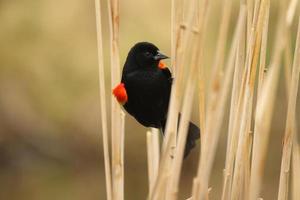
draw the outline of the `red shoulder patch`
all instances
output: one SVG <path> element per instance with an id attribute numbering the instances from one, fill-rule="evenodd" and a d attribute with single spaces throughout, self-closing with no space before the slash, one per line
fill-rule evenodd
<path id="1" fill-rule="evenodd" d="M 113 92 L 113 94 L 116 98 L 118 102 L 122 105 L 124 105 L 128 100 L 128 98 L 124 83 L 121 83 L 114 88 L 112 94 Z"/>
<path id="2" fill-rule="evenodd" d="M 161 61 L 159 61 L 158 66 L 161 70 L 162 69 L 166 68 L 166 64 Z"/>

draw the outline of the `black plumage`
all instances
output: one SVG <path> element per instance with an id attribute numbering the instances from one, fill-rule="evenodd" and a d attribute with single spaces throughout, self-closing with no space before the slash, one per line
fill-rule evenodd
<path id="1" fill-rule="evenodd" d="M 160 61 L 169 57 L 163 55 L 155 45 L 147 42 L 140 42 L 133 46 L 129 52 L 123 69 L 121 82 L 124 83 L 128 98 L 127 102 L 123 105 L 126 111 L 136 119 L 140 123 L 144 126 L 158 128 L 164 132 L 166 121 L 170 96 L 172 81 L 172 76 L 170 70 L 166 67 L 162 68 L 158 66 Z M 187 156 L 191 149 L 195 146 L 195 142 L 200 136 L 200 131 L 198 127 L 192 123 L 190 123 L 185 152 L 185 156 Z"/>

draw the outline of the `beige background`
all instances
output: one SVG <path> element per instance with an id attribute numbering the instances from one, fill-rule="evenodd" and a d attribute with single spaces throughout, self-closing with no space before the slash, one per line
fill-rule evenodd
<path id="1" fill-rule="evenodd" d="M 19 200 L 60 200 L 105 199 L 105 184 L 99 113 L 98 71 L 97 67 L 94 1 L 66 0 L 54 1 L 38 0 L 8 1 L 0 0 L 0 165 L 0 199 Z M 139 41 L 151 41 L 161 48 L 166 54 L 170 56 L 170 1 L 153 0 L 149 1 L 133 0 L 121 1 L 120 53 L 122 65 L 130 46 Z M 127 117 L 126 127 L 125 162 L 125 197 L 129 200 L 145 199 L 147 194 L 147 166 L 145 134 L 146 129 L 135 122 L 131 117 Z M 267 166 L 263 194 L 266 199 L 275 199 L 278 187 L 281 153 L 281 137 L 284 130 L 286 111 L 286 99 L 282 72 L 280 88 L 276 103 L 275 115 L 271 135 L 270 151 L 267 160 Z M 205 61 L 208 74 L 212 61 L 218 27 L 221 0 L 213 1 L 208 35 L 206 42 Z M 224 166 L 224 156 L 227 130 L 225 126 L 219 146 L 211 183 L 212 188 L 211 199 L 218 199 L 222 182 L 222 170 Z M 191 189 L 191 180 L 196 171 L 198 159 L 198 151 L 194 151 L 184 162 L 181 187 L 181 198 L 187 198 Z M 107 21 L 106 2 L 102 5 L 106 67 L 109 68 L 108 28 Z M 272 44 L 278 9 L 278 1 L 272 1 L 272 10 L 270 20 L 270 40 Z M 238 3 L 234 7 L 230 31 L 230 40 L 238 11 Z M 193 113 L 193 121 L 198 124 L 197 113 Z M 110 82 L 107 69 L 107 83 Z M 111 93 L 108 86 L 108 98 Z M 299 118 L 299 105 L 297 114 Z M 273 48 L 271 43 L 269 50 Z M 295 24 L 293 28 L 295 35 Z"/>

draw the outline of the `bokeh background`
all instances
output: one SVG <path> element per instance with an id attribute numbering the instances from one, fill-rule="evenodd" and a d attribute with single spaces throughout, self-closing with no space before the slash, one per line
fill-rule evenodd
<path id="1" fill-rule="evenodd" d="M 68 0 L 53 1 L 47 0 L 0 0 L 0 193 L 0 200 L 60 200 L 105 199 L 105 181 L 102 144 L 100 126 L 98 77 L 94 1 Z M 121 1 L 120 32 L 120 53 L 122 65 L 130 46 L 139 41 L 152 41 L 170 56 L 170 1 L 150 0 L 127 0 Z M 147 180 L 146 130 L 131 118 L 126 116 L 125 161 L 125 199 L 138 200 L 146 198 L 148 189 Z M 276 199 L 281 158 L 282 136 L 284 131 L 286 112 L 286 93 L 282 71 L 272 129 L 263 193 L 264 199 Z M 220 18 L 221 0 L 212 1 L 208 38 L 206 38 L 205 59 L 208 75 L 212 61 Z M 219 145 L 211 183 L 212 188 L 211 199 L 218 199 L 220 194 L 227 130 L 224 125 L 224 132 Z M 187 198 L 191 189 L 191 181 L 196 172 L 199 151 L 194 150 L 190 156 L 184 161 L 181 186 L 180 199 Z M 102 2 L 103 23 L 107 92 L 107 101 L 110 97 L 109 52 L 106 0 Z M 272 49 L 272 43 L 278 11 L 278 1 L 273 0 L 271 9 L 269 49 Z M 238 12 L 238 3 L 234 4 L 229 37 L 230 41 Z M 194 112 L 192 120 L 198 124 L 198 115 Z M 296 27 L 294 23 L 292 31 L 295 37 Z M 298 119 L 300 119 L 298 106 L 297 111 Z"/>

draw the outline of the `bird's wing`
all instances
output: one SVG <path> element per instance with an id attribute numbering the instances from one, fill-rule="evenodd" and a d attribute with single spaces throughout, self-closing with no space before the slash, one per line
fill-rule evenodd
<path id="1" fill-rule="evenodd" d="M 171 73 L 169 69 L 164 69 L 157 73 L 150 73 L 146 71 L 137 71 L 129 73 L 123 76 L 122 82 L 125 83 L 125 86 L 128 93 L 128 102 L 124 106 L 127 111 L 132 115 L 141 123 L 146 126 L 161 127 L 160 120 L 166 117 L 170 95 L 172 80 Z M 144 115 L 147 115 L 147 119 L 151 119 L 149 122 L 143 121 Z"/>
<path id="2" fill-rule="evenodd" d="M 170 72 L 169 68 L 165 67 L 166 68 L 161 69 L 163 73 L 170 82 L 171 84 L 173 80 L 171 70 Z"/>
<path id="3" fill-rule="evenodd" d="M 163 73 L 167 80 L 167 82 L 168 83 L 164 84 L 164 90 L 165 92 L 163 94 L 162 103 L 161 107 L 164 108 L 165 112 L 165 119 L 167 116 L 166 117 L 167 113 L 167 112 L 169 105 L 171 90 L 172 85 L 173 81 L 173 78 L 170 70 L 168 70 L 170 69 L 166 67 L 162 69 L 161 69 Z"/>

